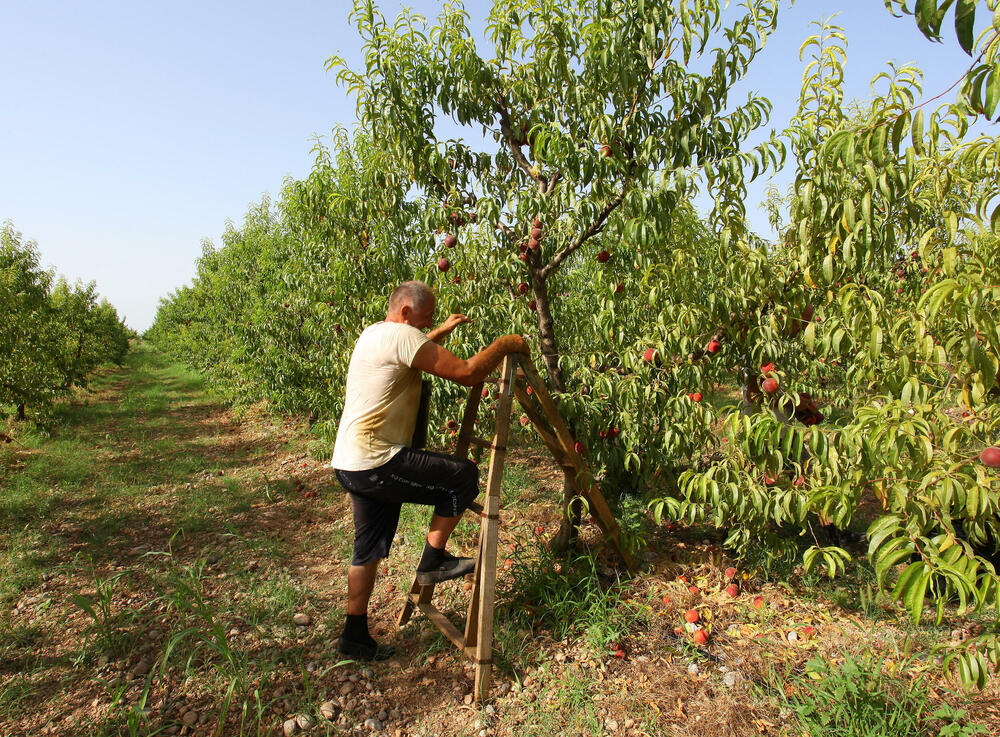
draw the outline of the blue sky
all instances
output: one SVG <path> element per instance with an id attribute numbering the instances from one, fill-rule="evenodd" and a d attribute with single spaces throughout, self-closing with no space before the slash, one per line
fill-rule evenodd
<path id="1" fill-rule="evenodd" d="M 0 0 L 0 102 L 0 221 L 10 219 L 25 237 L 38 242 L 44 263 L 72 279 L 93 280 L 135 329 L 144 330 L 152 321 L 158 300 L 191 279 L 205 238 L 218 242 L 227 218 L 239 222 L 250 204 L 266 193 L 277 194 L 285 177 L 305 177 L 311 164 L 311 138 L 354 120 L 354 103 L 323 68 L 326 58 L 337 52 L 359 68 L 360 42 L 347 20 L 349 3 L 290 0 L 283 3 L 241 1 L 151 3 L 98 0 L 69 2 Z M 813 20 L 836 13 L 849 38 L 847 81 L 849 96 L 867 97 L 870 78 L 890 60 L 917 63 L 925 72 L 924 92 L 930 97 L 948 88 L 969 64 L 948 28 L 944 44 L 931 44 L 918 33 L 912 18 L 894 19 L 879 0 L 800 0 L 791 7 L 781 0 L 780 29 L 757 60 L 748 84 L 774 102 L 772 125 L 781 128 L 794 110 L 803 66 L 796 56 Z M 767 232 L 760 185 L 753 190 L 746 207 L 757 231 Z M 466 3 L 475 28 L 483 28 L 487 2 Z M 422 0 L 406 4 L 432 17 L 441 3 Z M 400 4 L 383 1 L 383 13 L 394 17 Z"/>

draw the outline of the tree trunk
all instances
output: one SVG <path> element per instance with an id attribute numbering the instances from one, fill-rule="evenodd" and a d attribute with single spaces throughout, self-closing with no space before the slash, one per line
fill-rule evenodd
<path id="1" fill-rule="evenodd" d="M 529 270 L 533 295 L 535 299 L 538 316 L 540 347 L 550 386 L 553 392 L 560 393 L 565 392 L 565 384 L 558 362 L 559 354 L 551 311 L 546 279 L 539 274 L 533 263 L 529 260 Z M 582 504 L 577 491 L 568 476 L 564 477 L 562 511 L 560 529 L 550 542 L 550 549 L 559 553 L 567 551 L 577 540 L 579 527 L 582 519 Z M 571 423 L 568 423 L 571 434 L 575 434 Z"/>
<path id="2" fill-rule="evenodd" d="M 18 405 L 16 419 L 19 421 L 24 421 L 26 418 L 25 408 L 25 404 L 23 402 Z"/>

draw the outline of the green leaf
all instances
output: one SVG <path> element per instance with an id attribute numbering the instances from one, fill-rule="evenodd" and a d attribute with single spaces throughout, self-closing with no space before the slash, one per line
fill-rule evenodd
<path id="1" fill-rule="evenodd" d="M 958 0 L 955 13 L 955 27 L 958 40 L 962 48 L 971 57 L 975 38 L 974 31 L 974 25 L 977 0 Z"/>
<path id="2" fill-rule="evenodd" d="M 923 132 L 923 111 L 919 109 L 914 112 L 911 133 L 911 139 L 914 151 L 919 155 L 923 155 L 924 151 Z"/>
<path id="3" fill-rule="evenodd" d="M 986 83 L 986 90 L 984 104 L 984 112 L 987 118 L 992 118 L 995 111 L 1000 100 L 1000 74 L 995 67 L 990 73 Z"/>

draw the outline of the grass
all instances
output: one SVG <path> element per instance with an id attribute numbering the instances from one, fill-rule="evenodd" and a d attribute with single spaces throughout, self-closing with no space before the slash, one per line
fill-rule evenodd
<path id="1" fill-rule="evenodd" d="M 244 407 L 238 420 L 209 393 L 200 377 L 140 344 L 123 367 L 95 376 L 91 391 L 58 408 L 46 430 L 16 427 L 17 442 L 0 449 L 0 734 L 37 734 L 50 720 L 62 735 L 154 735 L 178 727 L 187 708 L 208 719 L 193 734 L 272 735 L 291 714 L 317 712 L 319 703 L 340 693 L 339 672 L 360 673 L 358 665 L 344 666 L 334 648 L 346 605 L 344 577 L 352 549 L 349 503 L 319 459 L 329 453 L 293 421 L 262 416 L 258 408 Z M 392 554 L 377 579 L 371 614 L 377 637 L 396 643 L 401 659 L 371 666 L 374 687 L 407 713 L 403 734 L 473 735 L 480 719 L 498 735 L 602 735 L 609 720 L 650 735 L 760 734 L 758 725 L 734 717 L 746 712 L 777 725 L 786 709 L 788 737 L 813 727 L 843 735 L 877 720 L 874 705 L 900 703 L 946 734 L 975 735 L 969 714 L 948 713 L 931 691 L 909 690 L 903 674 L 861 659 L 854 673 L 841 668 L 853 649 L 848 639 L 821 649 L 816 640 L 792 650 L 782 640 L 785 629 L 840 616 L 887 628 L 883 643 L 922 637 L 863 585 L 872 577 L 862 562 L 849 575 L 862 586 L 800 575 L 783 561 L 764 558 L 739 566 L 750 573 L 746 597 L 733 601 L 721 595 L 721 562 L 706 551 L 720 539 L 695 528 L 669 533 L 651 524 L 639 496 L 609 497 L 627 537 L 654 553 L 650 569 L 629 579 L 616 570 L 595 527 L 584 525 L 579 546 L 566 555 L 553 555 L 546 543 L 559 524 L 560 475 L 542 467 L 543 456 L 513 441 L 503 479 L 494 657 L 494 711 L 461 708 L 470 687 L 469 663 L 420 613 L 400 632 L 392 625 L 425 537 L 430 510 L 405 504 Z M 778 666 L 766 690 L 725 690 L 715 669 L 722 658 L 756 658 L 762 653 Z M 715 612 L 710 645 L 700 650 L 673 632 L 686 607 Z M 456 621 L 464 619 L 469 594 L 457 583 L 438 587 L 435 602 Z M 830 702 L 856 679 L 867 685 L 854 695 L 856 721 L 840 726 Z M 470 554 L 478 543 L 479 521 L 468 515 L 456 530 L 453 547 Z M 321 724 L 329 734 L 345 733 L 367 715 L 357 708 L 345 723 Z M 697 598 L 675 579 L 683 571 L 704 590 Z M 291 622 L 294 612 L 309 612 L 313 624 L 302 629 Z M 758 589 L 771 603 L 761 612 L 748 605 Z M 828 670 L 804 668 L 808 659 L 821 653 Z M 153 665 L 145 678 L 129 676 L 142 660 Z M 702 670 L 695 680 L 685 670 L 694 661 Z"/>
<path id="2" fill-rule="evenodd" d="M 808 660 L 801 675 L 779 678 L 772 672 L 771 691 L 790 715 L 794 714 L 802 728 L 802 733 L 811 737 L 923 737 L 933 735 L 968 735 L 987 734 L 986 728 L 966 720 L 968 712 L 945 705 L 936 707 L 932 704 L 928 685 L 924 680 L 896 674 L 906 672 L 906 663 L 894 665 L 891 672 L 885 660 L 868 652 L 860 656 L 848 655 L 835 664 L 819 658 Z"/>

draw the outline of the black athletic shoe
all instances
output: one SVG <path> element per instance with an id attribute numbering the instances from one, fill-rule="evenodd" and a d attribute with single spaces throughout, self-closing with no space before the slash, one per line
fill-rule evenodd
<path id="1" fill-rule="evenodd" d="M 337 650 L 340 654 L 354 658 L 367 661 L 376 661 L 385 660 L 394 657 L 396 653 L 396 648 L 390 645 L 378 644 L 371 644 L 345 639 L 342 635 L 337 642 Z"/>
<path id="2" fill-rule="evenodd" d="M 417 570 L 416 575 L 417 583 L 421 585 L 435 584 L 465 576 L 474 572 L 476 562 L 473 558 L 449 556 L 439 564 L 439 566 L 425 571 Z"/>

